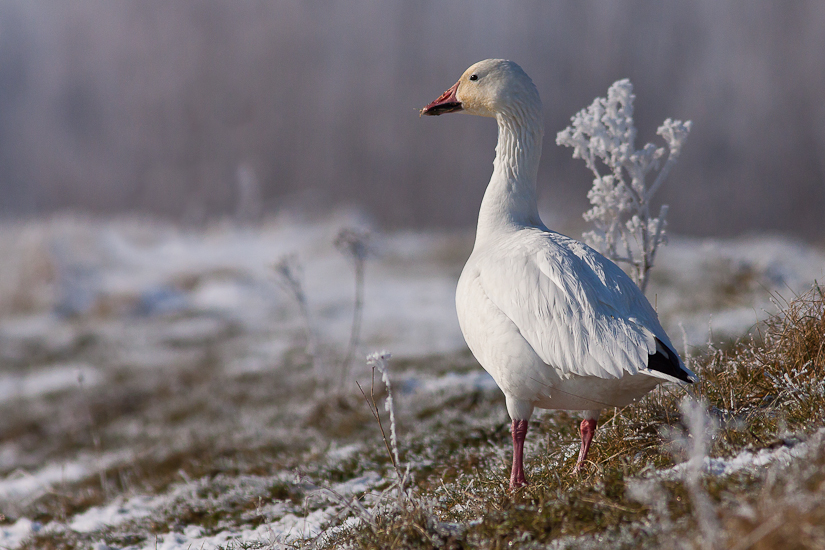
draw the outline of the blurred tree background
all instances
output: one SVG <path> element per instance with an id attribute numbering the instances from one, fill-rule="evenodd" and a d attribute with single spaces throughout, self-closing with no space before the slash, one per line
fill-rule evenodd
<path id="1" fill-rule="evenodd" d="M 693 133 L 660 198 L 671 205 L 670 229 L 694 235 L 729 235 L 762 230 L 779 231 L 817 240 L 825 236 L 825 1 L 616 0 L 503 2 L 492 0 L 421 1 L 213 0 L 195 2 L 76 0 L 2 0 L 0 14 L 0 216 L 30 216 L 66 209 L 103 214 L 144 213 L 192 223 L 239 212 L 329 208 L 340 204 L 361 207 L 383 227 L 472 227 L 490 171 L 496 135 L 492 122 L 459 116 L 420 120 L 416 111 L 451 85 L 471 62 L 499 56 L 519 62 L 537 83 L 545 105 L 546 135 L 540 179 L 542 207 L 557 220 L 579 220 L 591 179 L 583 163 L 555 144 L 555 133 L 568 125 L 570 117 L 622 77 L 634 82 L 640 144 L 657 139 L 654 130 L 666 116 L 693 121 Z"/>

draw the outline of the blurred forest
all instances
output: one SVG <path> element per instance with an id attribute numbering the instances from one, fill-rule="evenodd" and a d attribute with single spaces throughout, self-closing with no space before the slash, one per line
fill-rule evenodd
<path id="1" fill-rule="evenodd" d="M 555 144 L 555 134 L 614 81 L 627 76 L 634 83 L 640 142 L 658 141 L 654 130 L 667 116 L 695 123 L 684 153 L 659 196 L 670 205 L 670 230 L 697 235 L 728 235 L 768 229 L 820 240 L 825 234 L 825 3 L 821 1 L 619 0 L 502 2 L 495 0 L 420 1 L 218 0 L 199 1 L 1 0 L 0 19 L 0 215 L 9 218 L 69 209 L 97 213 L 146 213 L 189 223 L 227 215 L 247 218 L 285 209 L 325 209 L 339 204 L 361 207 L 382 227 L 472 227 L 491 168 L 496 131 L 492 121 L 456 115 L 434 119 L 419 119 L 417 110 L 451 86 L 469 64 L 488 57 L 512 58 L 535 80 L 544 101 L 546 132 L 540 187 L 542 207 L 557 220 L 578 219 L 585 208 L 591 178 L 583 163 Z"/>

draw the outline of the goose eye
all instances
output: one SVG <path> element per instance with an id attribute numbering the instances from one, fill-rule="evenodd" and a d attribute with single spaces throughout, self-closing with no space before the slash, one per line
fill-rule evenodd
<path id="1" fill-rule="evenodd" d="M 472 74 L 469 78 L 470 81 L 477 81 L 478 79 L 478 75 L 476 74 Z"/>

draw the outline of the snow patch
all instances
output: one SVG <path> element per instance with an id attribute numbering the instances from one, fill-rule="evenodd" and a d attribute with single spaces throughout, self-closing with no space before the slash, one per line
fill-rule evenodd
<path id="1" fill-rule="evenodd" d="M 34 522 L 26 518 L 21 518 L 11 525 L 0 525 L 0 548 L 4 548 L 13 549 L 19 547 L 26 538 L 41 531 L 43 527 L 39 522 Z"/>
<path id="2" fill-rule="evenodd" d="M 202 530 L 197 526 L 187 526 L 180 532 L 174 532 L 158 535 L 157 540 L 143 546 L 140 550 L 188 550 L 196 548 L 200 550 L 212 550 L 232 544 L 239 548 L 245 543 L 263 543 L 275 548 L 302 540 L 310 539 L 318 536 L 329 521 L 336 516 L 338 511 L 334 506 L 311 512 L 304 517 L 288 514 L 277 521 L 261 525 L 253 529 L 231 530 L 224 530 L 213 536 L 201 536 Z"/>
<path id="3" fill-rule="evenodd" d="M 481 369 L 471 372 L 459 374 L 449 373 L 440 377 L 426 377 L 422 376 L 409 378 L 401 381 L 401 391 L 405 394 L 432 393 L 450 391 L 470 391 L 474 390 L 487 391 L 496 390 L 498 387 L 491 375 Z"/>
<path id="4" fill-rule="evenodd" d="M 152 497 L 141 495 L 126 499 L 119 497 L 106 506 L 93 507 L 73 517 L 68 527 L 77 532 L 85 533 L 96 531 L 104 527 L 117 525 L 126 521 L 147 517 L 153 513 L 166 499 L 162 497 Z"/>
<path id="5" fill-rule="evenodd" d="M 363 445 L 359 443 L 353 443 L 339 448 L 334 442 L 332 448 L 327 453 L 327 459 L 334 464 L 340 463 L 350 459 L 359 453 L 363 451 Z"/>
<path id="6" fill-rule="evenodd" d="M 704 457 L 701 468 L 703 473 L 710 475 L 721 477 L 727 476 L 738 472 L 755 470 L 775 463 L 788 464 L 794 459 L 804 456 L 809 451 L 807 442 L 791 446 L 783 446 L 767 449 L 761 449 L 756 452 L 746 450 L 731 458 L 718 458 Z M 667 479 L 681 479 L 685 474 L 689 463 L 684 462 L 662 472 L 662 476 Z M 820 434 L 824 432 L 820 429 Z"/>
<path id="7" fill-rule="evenodd" d="M 0 479 L 0 502 L 7 501 L 20 501 L 33 498 L 50 490 L 56 485 L 78 481 L 86 478 L 101 470 L 122 462 L 132 453 L 108 453 L 100 457 L 86 456 L 76 460 L 62 463 L 49 464 L 34 472 L 18 470 L 4 478 Z"/>
<path id="8" fill-rule="evenodd" d="M 85 363 L 70 363 L 68 364 L 57 364 L 31 372 L 20 374 L 8 374 L 0 376 L 0 403 L 15 399 L 24 399 L 53 393 L 72 388 L 90 387 L 98 384 L 102 381 L 103 377 L 99 369 Z"/>
<path id="9" fill-rule="evenodd" d="M 357 477 L 344 482 L 338 483 L 332 486 L 332 490 L 339 495 L 346 496 L 354 495 L 364 493 L 381 483 L 384 479 L 377 472 L 371 471 Z"/>

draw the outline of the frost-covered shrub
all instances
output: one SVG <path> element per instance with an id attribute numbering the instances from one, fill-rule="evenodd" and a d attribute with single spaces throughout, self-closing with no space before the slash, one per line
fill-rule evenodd
<path id="1" fill-rule="evenodd" d="M 667 205 L 662 206 L 657 217 L 651 217 L 650 207 L 652 198 L 665 179 L 678 158 L 691 128 L 691 123 L 666 119 L 656 132 L 666 141 L 666 147 L 658 147 L 649 143 L 639 150 L 635 150 L 634 143 L 637 131 L 632 118 L 634 97 L 631 81 L 625 79 L 616 82 L 609 88 L 607 98 L 596 98 L 592 104 L 572 117 L 572 125 L 557 134 L 556 144 L 573 147 L 573 158 L 582 158 L 595 176 L 593 187 L 587 195 L 593 207 L 584 214 L 585 221 L 593 222 L 595 229 L 582 235 L 586 242 L 614 261 L 630 264 L 633 278 L 642 290 L 646 289 L 649 271 L 653 265 L 658 246 L 666 241 L 665 233 Z M 646 185 L 646 177 L 652 171 L 659 171 L 651 186 Z M 666 156 L 666 160 L 660 170 L 661 161 Z"/>

